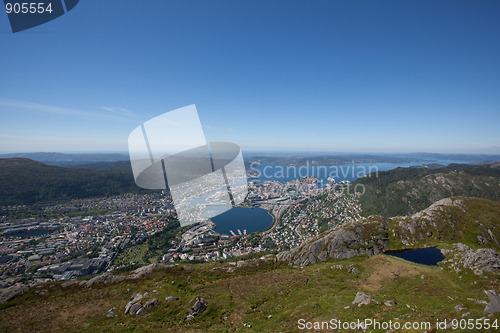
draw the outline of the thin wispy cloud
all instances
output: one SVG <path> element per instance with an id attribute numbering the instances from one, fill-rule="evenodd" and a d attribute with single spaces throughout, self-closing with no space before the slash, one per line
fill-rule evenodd
<path id="1" fill-rule="evenodd" d="M 108 114 L 88 111 L 83 111 L 42 104 L 6 99 L 0 99 L 0 106 L 13 107 L 28 110 L 32 110 L 54 114 L 57 114 L 66 116 L 70 116 L 88 119 L 105 119 L 121 121 L 130 122 L 130 119 Z"/>
<path id="2" fill-rule="evenodd" d="M 234 130 L 230 128 L 223 128 L 212 126 L 207 125 L 203 124 L 202 127 L 203 127 L 210 130 L 219 131 L 228 131 L 233 132 Z"/>
<path id="3" fill-rule="evenodd" d="M 107 107 L 101 106 L 100 109 L 114 113 L 125 116 L 130 116 L 137 117 L 137 115 L 132 112 L 128 110 L 123 108 L 113 107 Z"/>

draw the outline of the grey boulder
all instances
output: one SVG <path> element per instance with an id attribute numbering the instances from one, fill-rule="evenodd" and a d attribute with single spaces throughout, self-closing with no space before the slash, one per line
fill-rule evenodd
<path id="1" fill-rule="evenodd" d="M 498 292 L 495 290 L 488 290 L 490 291 L 485 291 L 490 300 L 490 302 L 485 308 L 484 312 L 487 313 L 493 313 L 500 312 L 500 298 Z"/>
<path id="2" fill-rule="evenodd" d="M 157 301 L 158 302 L 156 298 L 153 298 L 155 299 L 149 301 L 145 303 L 144 308 L 145 309 L 149 309 L 157 305 Z"/>
<path id="3" fill-rule="evenodd" d="M 130 309 L 134 303 L 135 302 L 130 301 L 129 304 L 128 302 L 125 308 L 125 314 L 129 313 Z"/>
<path id="4" fill-rule="evenodd" d="M 356 306 L 360 307 L 362 305 L 367 305 L 373 302 L 377 304 L 380 304 L 380 302 L 379 302 L 372 297 L 372 296 L 367 294 L 363 292 L 358 292 L 356 295 L 355 300 L 352 302 L 352 306 Z"/>
<path id="5" fill-rule="evenodd" d="M 130 308 L 129 313 L 132 314 L 136 314 L 138 310 L 142 308 L 142 302 L 137 302 L 139 303 L 134 303 Z"/>
<path id="6" fill-rule="evenodd" d="M 140 308 L 136 313 L 137 316 L 139 316 L 147 312 L 146 311 L 144 308 Z"/>
<path id="7" fill-rule="evenodd" d="M 203 312 L 207 309 L 208 303 L 203 297 L 197 296 L 197 297 L 191 300 L 190 303 L 190 304 L 194 302 L 196 302 L 195 303 L 192 308 L 191 308 L 187 310 L 189 314 L 190 315 L 194 316 Z"/>
<path id="8" fill-rule="evenodd" d="M 398 304 L 393 300 L 388 300 L 390 301 L 386 301 L 384 304 L 387 306 L 395 306 Z"/>

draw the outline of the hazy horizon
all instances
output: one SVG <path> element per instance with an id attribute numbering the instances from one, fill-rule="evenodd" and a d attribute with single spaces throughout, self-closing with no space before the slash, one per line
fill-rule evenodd
<path id="1" fill-rule="evenodd" d="M 421 155 L 438 155 L 445 156 L 449 155 L 464 156 L 500 156 L 500 154 L 488 153 L 449 153 L 445 152 L 441 153 L 420 151 L 406 152 L 373 152 L 363 151 L 365 152 L 347 151 L 344 152 L 340 151 L 302 151 L 280 150 L 246 150 L 242 153 L 251 155 L 260 154 L 276 154 L 280 155 L 284 154 L 297 155 L 307 154 L 328 155 L 400 155 L 404 156 L 406 155 L 410 156 Z M 124 155 L 129 156 L 129 151 L 9 151 L 4 152 L 0 151 L 0 155 L 27 154 L 59 154 L 78 155 L 93 154 L 97 155 L 102 154 L 102 155 L 111 154 Z"/>

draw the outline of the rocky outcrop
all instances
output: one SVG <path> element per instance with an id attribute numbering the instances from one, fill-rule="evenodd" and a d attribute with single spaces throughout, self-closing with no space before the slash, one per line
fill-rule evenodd
<path id="1" fill-rule="evenodd" d="M 135 269 L 137 270 L 132 271 L 131 275 L 127 276 L 127 279 L 139 279 L 147 275 L 151 274 L 154 270 L 161 269 L 170 269 L 175 267 L 178 265 L 172 264 L 174 265 L 156 264 L 151 264 L 146 266 L 145 266 Z"/>
<path id="2" fill-rule="evenodd" d="M 122 281 L 126 279 L 124 276 L 114 275 L 110 272 L 106 272 L 104 273 L 96 276 L 85 282 L 85 287 L 89 288 L 93 285 L 97 283 L 103 283 L 105 284 L 110 283 L 114 283 Z"/>
<path id="3" fill-rule="evenodd" d="M 142 308 L 142 302 L 138 302 L 133 304 L 132 305 L 130 308 L 128 313 L 132 314 L 136 314 L 138 310 Z"/>
<path id="4" fill-rule="evenodd" d="M 352 306 L 356 306 L 360 307 L 363 305 L 367 305 L 371 303 L 379 304 L 381 303 L 376 300 L 370 295 L 363 292 L 358 292 L 356 295 L 355 299 L 352 303 Z"/>
<path id="5" fill-rule="evenodd" d="M 490 248 L 482 248 L 474 250 L 462 243 L 456 243 L 452 245 L 454 250 L 448 249 L 443 249 L 440 251 L 448 256 L 447 260 L 442 261 L 442 264 L 448 264 L 450 268 L 455 270 L 457 273 L 461 272 L 464 267 L 472 270 L 478 276 L 482 275 L 485 271 L 493 273 L 500 274 L 500 258 L 497 252 Z"/>
<path id="6" fill-rule="evenodd" d="M 203 297 L 197 296 L 196 298 L 190 301 L 191 304 L 194 300 L 196 301 L 192 309 L 195 313 L 195 314 L 199 314 L 203 312 L 207 309 L 208 303 Z M 192 313 L 191 313 L 191 314 L 195 315 Z"/>
<path id="7" fill-rule="evenodd" d="M 140 308 L 136 313 L 137 316 L 139 316 L 146 313 L 146 309 L 144 308 Z"/>
<path id="8" fill-rule="evenodd" d="M 490 300 L 490 301 L 485 308 L 484 312 L 487 313 L 493 313 L 500 312 L 500 300 L 499 293 L 495 290 L 488 290 L 490 291 L 485 291 Z"/>
<path id="9" fill-rule="evenodd" d="M 157 305 L 158 302 L 156 298 L 153 298 L 155 299 L 146 302 L 144 306 L 144 309 L 148 310 Z"/>
<path id="10" fill-rule="evenodd" d="M 482 275 L 484 270 L 493 273 L 500 270 L 500 259 L 497 252 L 492 249 L 488 248 L 482 248 L 475 250 L 470 250 L 466 251 L 459 263 L 465 267 L 469 268 L 474 271 L 475 275 Z"/>
<path id="11" fill-rule="evenodd" d="M 97 283 L 103 283 L 105 284 L 110 283 L 114 283 L 122 281 L 126 279 L 139 279 L 151 273 L 155 270 L 160 269 L 169 269 L 174 268 L 178 265 L 172 264 L 174 265 L 156 264 L 152 264 L 135 269 L 129 276 L 113 275 L 112 272 L 106 272 L 102 274 L 96 276 L 87 281 L 82 281 L 85 285 L 88 288 Z M 72 283 L 65 283 L 62 287 L 72 285 Z"/>
<path id="12" fill-rule="evenodd" d="M 89 288 L 94 284 L 97 283 L 103 282 L 109 279 L 113 276 L 111 272 L 107 272 L 100 275 L 98 275 L 92 278 L 86 282 L 86 287 Z"/>
<path id="13" fill-rule="evenodd" d="M 357 274 L 361 273 L 360 269 L 356 267 L 349 267 L 351 268 L 347 268 L 347 271 L 348 273 Z"/>
<path id="14" fill-rule="evenodd" d="M 270 254 L 259 258 L 250 259 L 246 260 L 240 260 L 237 262 L 229 262 L 225 264 L 215 266 L 209 270 L 212 272 L 225 271 L 231 273 L 235 272 L 237 269 L 241 269 L 254 268 L 259 267 L 261 264 L 272 263 L 276 262 L 278 260 L 274 254 Z"/>
<path id="15" fill-rule="evenodd" d="M 188 315 L 185 320 L 188 321 L 188 320 L 192 320 L 196 315 L 201 313 L 205 311 L 206 310 L 208 306 L 208 302 L 202 297 L 198 296 L 196 297 L 190 301 L 190 304 L 194 303 L 193 307 L 187 310 L 188 314 Z"/>
<path id="16" fill-rule="evenodd" d="M 117 316 L 114 312 L 114 310 L 117 308 L 113 308 L 109 310 L 107 316 L 107 318 L 112 318 L 116 316 Z"/>
<path id="17" fill-rule="evenodd" d="M 158 302 L 157 298 L 153 298 L 152 300 L 146 301 L 143 306 L 142 300 L 150 296 L 148 292 L 143 294 L 139 293 L 136 293 L 131 296 L 131 301 L 126 304 L 124 313 L 135 314 L 136 316 L 140 316 L 146 313 L 150 309 L 156 306 Z"/>
<path id="18" fill-rule="evenodd" d="M 392 225 L 392 233 L 395 240 L 402 245 L 406 247 L 422 247 L 428 238 L 440 238 L 441 236 L 438 231 L 443 231 L 447 234 L 455 231 L 457 222 L 452 215 L 445 212 L 451 207 L 457 207 L 461 209 L 465 209 L 464 202 L 461 198 L 445 198 L 434 203 L 427 208 L 410 216 L 398 216 L 390 218 Z"/>
<path id="19" fill-rule="evenodd" d="M 138 301 L 144 297 L 141 293 L 135 293 L 137 294 L 133 294 L 131 298 L 131 302 L 134 303 L 138 302 Z"/>
<path id="20" fill-rule="evenodd" d="M 16 285 L 8 288 L 2 289 L 0 289 L 0 304 L 3 304 L 12 300 L 17 297 L 21 295 L 29 289 L 29 287 L 22 285 Z"/>
<path id="21" fill-rule="evenodd" d="M 125 312 L 124 312 L 125 314 L 129 313 L 130 309 L 132 306 L 133 304 L 134 306 L 134 302 L 130 301 L 125 307 Z"/>
<path id="22" fill-rule="evenodd" d="M 372 220 L 368 219 L 362 222 L 351 223 L 334 229 L 324 236 L 305 245 L 295 248 L 290 251 L 282 252 L 277 256 L 278 260 L 286 261 L 291 265 L 297 265 L 306 266 L 317 261 L 323 261 L 328 257 L 335 259 L 346 259 L 356 256 L 367 255 L 369 256 L 385 252 L 389 250 L 388 230 L 389 223 L 384 217 L 377 220 Z"/>

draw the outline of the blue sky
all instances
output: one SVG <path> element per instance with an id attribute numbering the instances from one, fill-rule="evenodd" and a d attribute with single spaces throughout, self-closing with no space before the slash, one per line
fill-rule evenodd
<path id="1" fill-rule="evenodd" d="M 81 2 L 70 12 L 55 20 L 29 30 L 12 34 L 6 14 L 0 14 L 0 152 L 38 151 L 126 151 L 128 134 L 140 124 L 165 112 L 196 103 L 207 141 L 227 141 L 237 143 L 245 150 L 394 152 L 500 153 L 500 1 L 225 1 L 95 0 Z"/>

